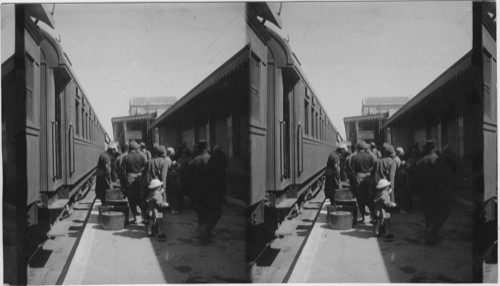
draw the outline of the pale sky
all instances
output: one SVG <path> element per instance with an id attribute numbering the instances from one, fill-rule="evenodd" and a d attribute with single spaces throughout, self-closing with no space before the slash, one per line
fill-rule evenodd
<path id="1" fill-rule="evenodd" d="M 414 96 L 434 79 L 471 49 L 472 11 L 471 1 L 424 2 L 308 2 L 284 2 L 281 10 L 282 28 L 279 32 L 289 39 L 290 44 L 312 86 L 334 124 L 345 138 L 343 117 L 361 115 L 361 98 L 372 96 Z M 144 96 L 176 96 L 178 99 L 245 45 L 246 40 L 244 3 L 136 3 L 132 4 L 56 4 L 54 17 L 57 35 L 61 36 L 61 44 L 71 60 L 74 70 L 105 129 L 112 138 L 111 118 L 128 114 L 129 98 Z"/>
<path id="2" fill-rule="evenodd" d="M 211 3 L 207 4 L 153 3 L 109 4 L 56 4 L 54 17 L 56 36 L 60 35 L 62 46 L 72 62 L 73 69 L 103 126 L 112 139 L 111 117 L 128 115 L 129 99 L 133 97 L 166 96 L 175 96 L 179 99 L 209 74 L 243 47 L 246 42 L 246 36 L 244 31 L 245 15 L 243 3 Z"/>
<path id="3" fill-rule="evenodd" d="M 282 26 L 281 34 L 289 39 L 289 43 L 302 65 L 304 71 L 331 120 L 345 139 L 344 117 L 361 115 L 362 98 L 377 96 L 414 96 L 472 48 L 472 2 L 425 2 L 399 2 L 357 3 L 347 2 L 283 3 L 281 12 Z"/>

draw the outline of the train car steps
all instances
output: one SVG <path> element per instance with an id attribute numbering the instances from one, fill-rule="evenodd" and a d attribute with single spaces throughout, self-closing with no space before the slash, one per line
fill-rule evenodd
<path id="1" fill-rule="evenodd" d="M 278 237 L 282 237 L 286 235 L 290 235 L 294 233 L 297 228 L 299 224 L 299 221 L 293 220 L 284 220 L 275 232 L 275 236 Z"/>
<path id="2" fill-rule="evenodd" d="M 288 198 L 284 199 L 280 202 L 277 204 L 276 204 L 275 208 L 280 209 L 288 209 L 292 207 L 297 201 L 297 199 L 295 198 Z"/>

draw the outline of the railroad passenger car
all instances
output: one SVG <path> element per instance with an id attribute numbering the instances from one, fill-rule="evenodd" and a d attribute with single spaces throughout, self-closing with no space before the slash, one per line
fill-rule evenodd
<path id="1" fill-rule="evenodd" d="M 44 4 L 10 5 L 2 5 L 2 121 L 4 258 L 9 256 L 9 263 L 4 263 L 4 281 L 13 284 L 25 284 L 28 258 L 35 252 L 39 244 L 45 240 L 52 224 L 64 211 L 69 209 L 76 196 L 91 186 L 92 179 L 99 154 L 104 151 L 105 145 L 109 140 L 72 69 L 70 60 L 57 40 L 38 23 L 42 21 L 52 28 L 54 24 L 50 6 Z"/>
<path id="2" fill-rule="evenodd" d="M 268 20 L 279 27 L 279 17 L 267 4 L 253 3 L 248 6 L 247 22 L 249 27 L 247 31 L 251 49 L 250 62 L 250 110 L 249 119 L 251 159 L 251 168 L 249 258 L 254 259 L 263 249 L 263 245 L 274 238 L 276 229 L 283 225 L 283 220 L 293 210 L 303 202 L 307 194 L 320 189 L 328 156 L 343 139 L 330 120 L 301 68 L 300 63 L 286 40 L 271 28 L 265 26 L 257 17 Z"/>

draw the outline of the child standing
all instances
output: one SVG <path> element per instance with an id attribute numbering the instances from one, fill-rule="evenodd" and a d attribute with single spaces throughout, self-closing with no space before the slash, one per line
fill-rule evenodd
<path id="1" fill-rule="evenodd" d="M 392 241 L 394 237 L 390 232 L 390 208 L 396 207 L 396 203 L 391 201 L 391 194 L 393 191 L 390 187 L 391 183 L 385 179 L 380 179 L 376 187 L 377 191 L 374 201 L 376 207 L 375 211 L 377 219 L 374 228 L 374 232 L 377 237 L 381 236 L 380 229 L 383 226 L 385 229 L 385 241 Z"/>
<path id="2" fill-rule="evenodd" d="M 165 191 L 163 187 L 163 183 L 157 179 L 153 179 L 150 183 L 148 187 L 149 191 L 148 195 L 146 199 L 147 205 L 147 211 L 148 221 L 146 231 L 148 237 L 153 235 L 153 228 L 156 226 L 159 235 L 157 239 L 162 240 L 166 239 L 166 230 L 164 225 L 163 216 L 163 212 L 169 205 L 163 198 L 163 194 Z"/>

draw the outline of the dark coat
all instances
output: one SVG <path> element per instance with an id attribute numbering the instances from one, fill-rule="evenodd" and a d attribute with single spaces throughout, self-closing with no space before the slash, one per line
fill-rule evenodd
<path id="1" fill-rule="evenodd" d="M 100 156 L 98 160 L 96 174 L 96 185 L 95 189 L 96 195 L 100 196 L 106 192 L 110 188 L 111 178 L 111 155 L 107 152 L 103 152 Z"/>
<path id="2" fill-rule="evenodd" d="M 376 161 L 371 173 L 372 179 L 371 183 L 373 187 L 377 184 L 379 180 L 384 179 L 388 180 L 391 183 L 391 187 L 394 191 L 395 185 L 395 178 L 397 166 L 396 162 L 393 158 L 389 157 L 384 157 Z"/>
<path id="3" fill-rule="evenodd" d="M 376 159 L 369 153 L 367 153 L 363 151 L 364 152 L 359 152 L 351 158 L 350 168 L 355 172 L 353 173 L 369 173 L 371 170 L 376 161 Z"/>
<path id="4" fill-rule="evenodd" d="M 143 172 L 144 187 L 147 188 L 152 179 L 157 179 L 163 182 L 163 186 L 168 192 L 167 183 L 167 175 L 170 167 L 172 163 L 169 157 L 158 157 L 152 159 L 147 162 Z"/>
<path id="5" fill-rule="evenodd" d="M 147 162 L 144 156 L 139 153 L 134 151 L 129 153 L 124 157 L 123 157 L 121 165 L 122 173 L 128 174 L 129 173 L 141 173 Z"/>
<path id="6" fill-rule="evenodd" d="M 193 159 L 190 163 L 188 170 L 189 174 L 189 179 L 191 183 L 192 195 L 194 199 L 202 200 L 210 198 L 213 196 L 213 184 L 211 178 L 211 171 L 209 168 L 208 163 L 211 156 L 205 151 L 200 154 Z"/>
<path id="7" fill-rule="evenodd" d="M 335 190 L 339 188 L 340 174 L 340 158 L 338 154 L 334 151 L 328 156 L 325 172 L 325 193 L 327 197 L 331 199 Z"/>

